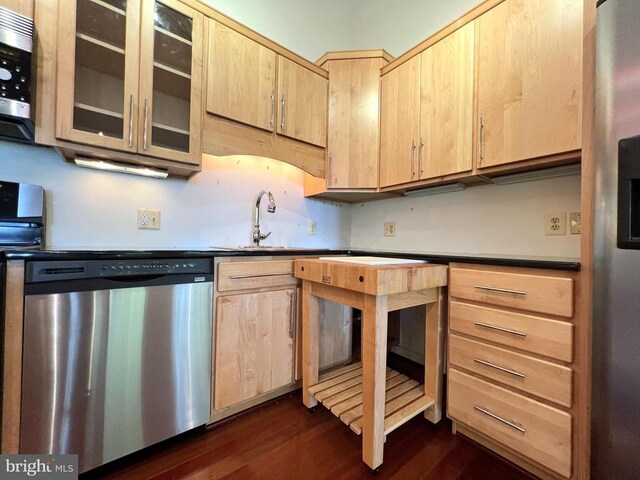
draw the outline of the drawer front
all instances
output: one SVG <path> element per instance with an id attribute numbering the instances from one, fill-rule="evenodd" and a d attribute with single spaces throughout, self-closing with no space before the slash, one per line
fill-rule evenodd
<path id="1" fill-rule="evenodd" d="M 448 375 L 448 413 L 450 417 L 475 429 L 527 457 L 568 478 L 571 474 L 571 415 L 559 410 L 461 372 L 451 368 Z"/>
<path id="2" fill-rule="evenodd" d="M 538 275 L 456 268 L 451 268 L 449 296 L 488 304 L 560 316 L 569 318 L 573 316 L 573 279 Z"/>
<path id="3" fill-rule="evenodd" d="M 476 341 L 464 338 L 457 335 L 449 335 L 449 364 L 463 368 L 560 404 L 567 407 L 571 407 L 572 401 L 572 383 L 573 373 L 571 369 L 554 363 L 541 360 Z"/>
<path id="4" fill-rule="evenodd" d="M 289 286 L 293 286 L 297 285 L 298 281 L 293 275 L 293 260 L 272 260 L 267 261 L 233 262 L 219 262 L 216 280 L 217 284 L 217 290 L 221 292 L 269 287 Z"/>
<path id="5" fill-rule="evenodd" d="M 569 322 L 553 320 L 530 315 L 517 313 L 486 307 L 459 302 L 452 300 L 449 307 L 449 325 L 451 331 L 465 334 L 552 358 L 570 363 L 573 359 L 573 325 Z"/>

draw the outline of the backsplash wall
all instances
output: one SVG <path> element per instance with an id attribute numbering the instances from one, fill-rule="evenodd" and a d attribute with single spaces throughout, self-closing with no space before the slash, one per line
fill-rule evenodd
<path id="1" fill-rule="evenodd" d="M 53 149 L 5 142 L 0 142 L 0 179 L 42 185 L 47 192 L 48 246 L 57 248 L 80 247 L 105 248 L 184 248 L 250 244 L 255 198 L 263 187 L 273 192 L 277 206 L 275 214 L 266 213 L 266 204 L 261 207 L 261 230 L 273 232 L 264 245 L 289 245 L 315 247 L 342 248 L 349 245 L 351 224 L 350 207 L 329 202 L 303 199 L 302 171 L 282 162 L 245 156 L 221 158 L 205 155 L 203 159 L 203 171 L 188 180 L 170 179 L 162 180 L 84 169 L 63 161 Z M 161 230 L 137 230 L 137 211 L 139 207 L 161 209 Z M 310 219 L 317 221 L 317 236 L 309 236 L 306 230 Z"/>
<path id="2" fill-rule="evenodd" d="M 462 254 L 503 254 L 572 257 L 579 257 L 580 235 L 571 235 L 567 224 L 567 234 L 563 236 L 544 236 L 544 220 L 546 212 L 563 211 L 567 213 L 567 223 L 570 212 L 580 212 L 580 175 L 572 176 L 507 185 L 487 185 L 470 187 L 463 191 L 428 196 L 377 201 L 353 206 L 352 219 L 351 246 L 355 249 L 369 249 Z M 396 222 L 396 237 L 383 237 L 383 222 Z"/>

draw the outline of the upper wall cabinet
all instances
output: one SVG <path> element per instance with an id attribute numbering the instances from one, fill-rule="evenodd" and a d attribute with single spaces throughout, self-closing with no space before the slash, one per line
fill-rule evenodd
<path id="1" fill-rule="evenodd" d="M 405 184 L 472 170 L 472 145 L 474 66 L 474 22 L 462 27 L 387 73 L 382 78 L 381 139 L 380 166 L 380 187 Z"/>
<path id="2" fill-rule="evenodd" d="M 425 179 L 469 171 L 472 167 L 473 103 L 474 83 L 474 23 L 472 22 L 433 45 L 421 54 L 420 121 L 420 131 L 417 179 Z"/>
<path id="3" fill-rule="evenodd" d="M 420 56 L 415 56 L 383 76 L 381 80 L 381 109 L 380 158 L 380 187 L 395 185 L 409 182 L 415 179 L 415 169 L 417 142 L 419 136 L 420 100 Z"/>
<path id="4" fill-rule="evenodd" d="M 478 167 L 482 168 L 579 150 L 581 146 L 582 100 L 583 2 L 578 0 L 507 0 L 478 18 L 479 39 L 478 50 Z"/>
<path id="5" fill-rule="evenodd" d="M 327 125 L 327 104 L 328 84 L 327 79 L 296 63 L 280 55 L 278 62 L 278 133 L 305 142 L 322 147 L 326 147 Z"/>
<path id="6" fill-rule="evenodd" d="M 272 50 L 222 24 L 211 20 L 209 28 L 209 40 L 207 98 L 206 103 L 208 112 L 269 131 L 274 131 L 275 123 L 276 53 Z"/>
<path id="7" fill-rule="evenodd" d="M 380 69 L 388 63 L 386 51 L 377 56 L 358 58 L 332 59 L 321 65 L 329 71 L 329 96 L 326 187 L 330 189 L 377 189 L 378 183 Z"/>
<path id="8" fill-rule="evenodd" d="M 215 12 L 208 22 L 208 45 L 206 75 L 206 112 L 203 131 L 203 152 L 217 156 L 240 155 L 251 155 L 271 158 L 290 163 L 316 176 L 324 176 L 327 127 L 327 72 L 245 27 Z"/>
<path id="9" fill-rule="evenodd" d="M 322 147 L 326 146 L 327 79 L 282 56 L 277 56 L 275 52 L 250 38 L 212 19 L 209 30 L 208 79 L 207 86 L 207 112 L 268 131 L 273 131 L 298 140 Z M 276 70 L 278 81 L 276 92 Z"/>
<path id="10" fill-rule="evenodd" d="M 60 6 L 58 20 L 58 49 L 56 111 L 56 138 L 63 140 L 196 165 L 200 163 L 203 16 L 175 0 L 150 1 L 130 0 L 72 0 Z"/>

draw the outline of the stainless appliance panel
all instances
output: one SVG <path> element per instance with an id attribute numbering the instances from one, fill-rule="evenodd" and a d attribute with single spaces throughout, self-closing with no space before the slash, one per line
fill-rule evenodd
<path id="1" fill-rule="evenodd" d="M 79 468 L 82 472 L 206 423 L 210 412 L 212 282 L 51 294 L 27 295 L 25 303 L 23 391 L 20 448 L 21 453 L 79 453 Z"/>
<path id="2" fill-rule="evenodd" d="M 618 143 L 621 139 L 640 135 L 640 52 L 637 47 L 640 36 L 640 3 L 636 0 L 607 0 L 597 9 L 596 118 L 596 172 L 594 244 L 593 375 L 592 404 L 592 478 L 603 479 L 637 478 L 640 453 L 640 369 L 640 251 L 617 249 L 617 223 Z"/>

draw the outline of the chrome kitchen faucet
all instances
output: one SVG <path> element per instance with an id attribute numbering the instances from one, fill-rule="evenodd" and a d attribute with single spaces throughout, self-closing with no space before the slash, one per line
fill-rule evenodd
<path id="1" fill-rule="evenodd" d="M 276 206 L 274 198 L 272 194 L 269 190 L 263 190 L 258 193 L 255 205 L 254 222 L 252 239 L 253 243 L 253 246 L 259 246 L 261 240 L 265 239 L 272 233 L 270 232 L 263 234 L 260 231 L 260 205 L 262 197 L 266 194 L 268 195 L 269 203 L 267 210 L 268 213 L 274 213 L 276 209 Z"/>

